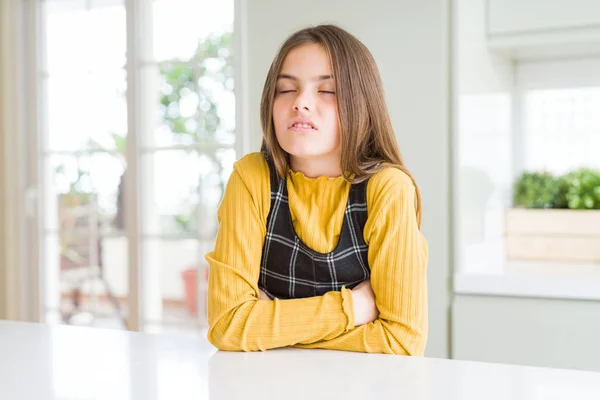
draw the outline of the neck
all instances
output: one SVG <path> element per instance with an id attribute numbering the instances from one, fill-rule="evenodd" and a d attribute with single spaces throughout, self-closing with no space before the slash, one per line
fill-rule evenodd
<path id="1" fill-rule="evenodd" d="M 341 176 L 342 172 L 341 171 L 340 158 L 339 154 L 334 154 L 330 155 L 317 157 L 301 157 L 290 155 L 290 164 L 292 171 L 301 172 L 308 178 L 317 178 L 321 176 L 334 177 Z"/>

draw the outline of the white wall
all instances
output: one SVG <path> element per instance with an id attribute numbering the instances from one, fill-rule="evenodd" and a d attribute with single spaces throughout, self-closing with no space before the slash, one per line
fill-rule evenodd
<path id="1" fill-rule="evenodd" d="M 268 68 L 279 46 L 289 34 L 302 27 L 326 22 L 341 25 L 362 40 L 372 52 L 380 68 L 393 124 L 406 162 L 420 186 L 423 199 L 423 231 L 430 245 L 429 279 L 429 304 L 430 332 L 426 355 L 445 358 L 449 355 L 448 336 L 450 256 L 449 243 L 449 97 L 449 6 L 447 0 L 377 0 L 368 2 L 335 0 L 327 1 L 309 0 L 299 3 L 284 1 L 250 0 L 237 2 L 246 8 L 236 26 L 243 26 L 244 56 L 239 74 L 246 77 L 241 83 L 241 95 L 238 104 L 238 112 L 248 109 L 248 124 L 238 127 L 238 131 L 249 132 L 250 144 L 247 151 L 258 151 L 261 137 L 259 110 L 261 91 Z"/>
<path id="2" fill-rule="evenodd" d="M 454 96 L 455 118 L 454 152 L 456 180 L 455 185 L 455 248 L 456 272 L 479 272 L 493 270 L 492 263 L 499 266 L 504 258 L 503 235 L 503 217 L 511 186 L 515 151 L 512 147 L 514 94 L 514 70 L 512 62 L 489 52 L 486 40 L 485 0 L 457 0 L 453 2 L 454 24 Z"/>

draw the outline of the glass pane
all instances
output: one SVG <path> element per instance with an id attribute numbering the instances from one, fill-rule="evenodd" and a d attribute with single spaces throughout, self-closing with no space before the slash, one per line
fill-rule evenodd
<path id="1" fill-rule="evenodd" d="M 43 1 L 43 36 L 45 40 L 44 52 L 46 64 L 44 90 L 48 125 L 45 129 L 49 135 L 43 139 L 45 151 L 62 151 L 114 149 L 123 150 L 127 128 L 126 87 L 125 59 L 126 53 L 126 26 L 125 9 L 121 1 L 110 0 L 106 1 Z"/>
<path id="2" fill-rule="evenodd" d="M 233 28 L 234 10 L 234 1 L 230 0 L 224 1 L 202 0 L 155 0 L 153 8 L 153 21 L 154 57 L 156 61 L 171 60 L 188 60 L 194 56 L 197 50 L 199 42 L 211 34 L 219 35 L 225 32 L 231 32 Z"/>
<path id="3" fill-rule="evenodd" d="M 126 303 L 128 290 L 127 253 L 127 240 L 122 233 L 122 179 L 125 169 L 124 159 L 120 154 L 96 153 L 79 155 L 53 155 L 44 159 L 45 169 L 43 228 L 46 238 L 43 245 L 41 266 L 44 278 L 45 310 L 59 313 L 61 323 L 119 328 L 125 328 Z"/>
<path id="4" fill-rule="evenodd" d="M 46 188 L 45 186 L 44 230 L 53 233 L 66 228 L 77 229 L 73 232 L 88 231 L 89 225 L 83 225 L 74 221 L 71 215 L 77 215 L 78 209 L 93 210 L 94 217 L 98 220 L 99 231 L 104 235 L 124 230 L 123 214 L 123 202 L 125 162 L 122 154 L 95 153 L 78 155 L 54 155 L 45 158 Z"/>
<path id="5" fill-rule="evenodd" d="M 43 2 L 44 31 L 42 33 L 45 39 L 47 72 L 51 74 L 63 72 L 67 69 L 71 71 L 112 70 L 123 68 L 125 64 L 126 54 L 126 19 L 125 8 L 122 1 L 114 1 L 91 2 L 84 0 L 48 0 Z"/>
<path id="6" fill-rule="evenodd" d="M 219 43 L 211 55 L 202 52 L 203 61 L 194 64 L 166 63 L 146 67 L 143 74 L 145 91 L 155 87 L 156 92 L 149 91 L 148 96 L 156 96 L 154 104 L 148 105 L 150 113 L 155 116 L 155 125 L 153 137 L 145 138 L 144 147 L 160 147 L 178 145 L 209 144 L 218 144 L 233 145 L 235 124 L 235 100 L 233 90 L 233 70 L 230 53 L 230 43 Z"/>
<path id="7" fill-rule="evenodd" d="M 216 212 L 235 159 L 235 151 L 231 149 L 222 149 L 212 153 L 200 153 L 196 151 L 174 150 L 166 150 L 144 155 L 142 161 L 142 174 L 143 198 L 148 200 L 143 209 L 143 231 L 148 234 L 172 235 L 187 234 L 199 235 L 204 238 L 216 236 Z"/>
<path id="8" fill-rule="evenodd" d="M 205 314 L 205 310 L 199 311 L 198 304 L 206 294 L 207 270 L 204 255 L 208 247 L 195 238 L 173 240 L 167 239 L 149 238 L 144 241 L 143 251 L 144 291 L 143 311 L 145 330 L 155 332 L 197 330 L 199 326 L 199 316 Z"/>
<path id="9" fill-rule="evenodd" d="M 85 235 L 70 236 L 68 231 L 64 231 L 59 235 L 48 234 L 44 243 L 44 258 L 42 263 L 45 285 L 44 307 L 46 311 L 47 322 L 52 323 L 120 329 L 126 329 L 128 281 L 127 266 L 127 239 L 123 236 L 103 237 L 92 233 Z"/>
<path id="10" fill-rule="evenodd" d="M 233 21 L 233 1 L 181 0 L 158 0 L 153 3 L 153 59 L 148 61 L 142 71 L 144 98 L 149 100 L 142 105 L 145 111 L 156 118 L 143 139 L 143 146 L 149 148 L 201 144 L 217 144 L 234 145 L 235 115 L 232 35 Z"/>
<path id="11" fill-rule="evenodd" d="M 524 166 L 526 170 L 545 170 L 557 174 L 564 174 L 581 167 L 600 168 L 600 113 L 600 87 L 586 87 L 582 88 L 532 90 L 525 93 L 523 114 L 525 122 L 523 132 L 525 145 Z"/>
<path id="12" fill-rule="evenodd" d="M 47 90 L 48 133 L 46 150 L 53 151 L 102 150 L 113 150 L 124 151 L 127 129 L 126 82 L 125 69 L 97 72 L 75 71 L 71 72 L 65 71 L 52 75 L 46 80 Z"/>

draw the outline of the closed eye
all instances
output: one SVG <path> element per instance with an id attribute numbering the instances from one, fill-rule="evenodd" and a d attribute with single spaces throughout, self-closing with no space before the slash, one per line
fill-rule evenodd
<path id="1" fill-rule="evenodd" d="M 296 92 L 296 90 L 281 90 L 277 92 L 280 94 L 288 93 L 295 92 Z"/>
<path id="2" fill-rule="evenodd" d="M 320 93 L 335 94 L 335 92 L 333 91 L 326 91 L 322 90 L 318 92 L 320 92 Z"/>

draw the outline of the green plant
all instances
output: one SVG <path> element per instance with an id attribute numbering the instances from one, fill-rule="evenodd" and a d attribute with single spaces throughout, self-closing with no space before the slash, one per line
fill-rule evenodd
<path id="1" fill-rule="evenodd" d="M 565 197 L 566 189 L 565 180 L 548 172 L 543 171 L 541 172 L 523 172 L 515 182 L 513 190 L 513 203 L 515 207 L 533 208 L 537 209 L 550 208 L 566 208 L 567 204 Z"/>
<path id="2" fill-rule="evenodd" d="M 533 172 L 529 171 L 523 172 L 515 182 L 514 187 L 513 203 L 515 207 L 534 208 L 545 208 L 594 209 L 600 209 L 600 171 L 588 168 L 581 168 L 562 176 L 555 176 L 547 172 Z"/>
<path id="3" fill-rule="evenodd" d="M 581 168 L 566 175 L 564 178 L 566 182 L 568 189 L 566 193 L 566 198 L 569 209 L 600 209 L 600 170 L 595 170 L 587 168 Z"/>
<path id="4" fill-rule="evenodd" d="M 564 175 L 557 177 L 558 193 L 555 199 L 553 208 L 560 209 L 564 209 L 569 208 L 568 205 L 567 195 L 568 187 L 568 182 Z"/>

